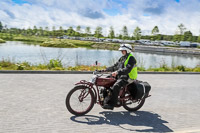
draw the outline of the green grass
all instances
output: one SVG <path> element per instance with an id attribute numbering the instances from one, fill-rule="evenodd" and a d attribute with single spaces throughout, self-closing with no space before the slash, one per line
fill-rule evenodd
<path id="1" fill-rule="evenodd" d="M 0 38 L 0 43 L 5 43 L 6 41 Z"/>
<path id="2" fill-rule="evenodd" d="M 114 43 L 108 43 L 102 42 L 104 43 L 94 43 L 96 44 L 92 45 L 92 48 L 102 49 L 113 50 L 118 50 L 120 46 L 120 44 Z"/>
<path id="3" fill-rule="evenodd" d="M 72 67 L 73 66 L 67 67 L 65 67 L 63 66 L 61 61 L 57 59 L 53 59 L 48 62 L 48 64 L 45 64 L 33 65 L 28 62 L 23 62 L 15 63 L 11 62 L 8 58 L 7 60 L 3 59 L 4 60 L 0 61 L 0 70 L 61 70 L 78 71 L 92 71 L 97 70 L 95 69 L 101 70 L 106 68 L 106 66 L 95 66 L 79 65 Z M 151 68 L 146 69 L 143 67 L 138 67 L 138 71 L 143 71 L 160 72 L 200 72 L 200 65 L 198 65 L 194 68 L 189 68 L 182 65 L 180 66 L 173 67 L 169 67 L 165 64 L 163 64 L 158 68 Z"/>
<path id="4" fill-rule="evenodd" d="M 46 47 L 55 47 L 66 48 L 70 48 L 85 47 L 92 47 L 90 46 L 94 44 L 94 42 L 88 41 L 73 40 L 65 39 L 51 39 L 49 40 L 48 40 L 44 42 L 41 44 L 39 45 Z"/>
<path id="5" fill-rule="evenodd" d="M 200 66 L 199 65 L 193 68 L 189 68 L 182 65 L 174 67 L 163 66 L 165 67 L 154 68 L 142 69 L 144 68 L 140 69 L 142 68 L 138 68 L 139 71 L 143 71 L 158 72 L 200 72 Z"/>
<path id="6" fill-rule="evenodd" d="M 33 65 L 28 62 L 23 62 L 15 63 L 11 62 L 8 58 L 7 60 L 3 59 L 4 60 L 0 61 L 0 70 L 65 70 L 65 69 L 62 64 L 60 60 L 53 60 L 55 59 L 50 60 L 48 64 L 45 64 Z"/>
<path id="7" fill-rule="evenodd" d="M 0 38 L 4 40 L 13 40 L 13 36 L 14 37 L 12 34 L 6 33 L 0 33 Z"/>
<path id="8" fill-rule="evenodd" d="M 74 40 L 64 39 L 52 39 L 48 40 L 44 42 L 41 44 L 39 45 L 46 47 L 53 47 L 68 48 L 72 48 L 83 47 L 90 48 L 103 49 L 114 50 L 119 49 L 119 44 L 113 43 L 101 43 L 89 41 Z"/>
<path id="9" fill-rule="evenodd" d="M 47 37 L 43 37 L 31 36 L 20 36 L 22 35 L 14 37 L 13 36 L 13 40 L 17 41 L 21 41 L 34 42 L 42 43 L 47 40 L 49 39 Z"/>
<path id="10" fill-rule="evenodd" d="M 64 41 L 71 43 L 77 46 L 84 47 L 91 47 L 94 43 L 95 42 L 89 41 L 73 40 L 65 39 L 64 39 Z"/>
<path id="11" fill-rule="evenodd" d="M 41 43 L 49 39 L 48 37 L 44 37 L 34 36 L 29 36 L 17 35 L 6 33 L 0 33 L 0 38 L 5 40 L 14 41 L 22 41 L 33 42 L 37 42 Z"/>
<path id="12" fill-rule="evenodd" d="M 107 49 L 112 50 L 117 49 L 119 48 L 119 44 L 111 43 L 100 43 L 89 41 L 76 40 L 64 39 L 60 39 L 44 37 L 36 36 L 30 36 L 16 35 L 5 33 L 0 33 L 0 38 L 5 39 L 3 40 L 19 41 L 34 42 L 32 43 L 36 42 L 39 43 L 40 46 L 47 47 L 51 47 L 68 48 L 74 48 L 81 47 L 92 48 L 103 49 Z"/>
<path id="13" fill-rule="evenodd" d="M 72 71 L 92 71 L 106 69 L 106 66 L 93 66 L 81 65 L 77 65 L 79 66 L 72 67 L 68 67 L 67 70 Z"/>

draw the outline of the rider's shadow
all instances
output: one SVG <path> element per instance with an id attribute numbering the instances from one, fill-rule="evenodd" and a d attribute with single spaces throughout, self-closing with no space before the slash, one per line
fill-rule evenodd
<path id="1" fill-rule="evenodd" d="M 174 132 L 170 128 L 163 124 L 165 123 L 169 123 L 166 121 L 161 119 L 161 117 L 157 114 L 149 112 L 144 111 L 128 112 L 116 112 L 108 111 L 104 111 L 99 113 L 104 116 L 95 116 L 91 115 L 79 116 L 73 116 L 72 115 L 71 120 L 79 123 L 84 123 L 89 125 L 106 124 L 112 125 L 120 127 L 125 130 L 131 131 L 144 132 Z"/>

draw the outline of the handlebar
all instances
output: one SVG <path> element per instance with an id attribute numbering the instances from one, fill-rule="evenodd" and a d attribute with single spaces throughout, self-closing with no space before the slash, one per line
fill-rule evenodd
<path id="1" fill-rule="evenodd" d="M 107 78 L 108 77 L 111 77 L 116 78 L 112 76 L 111 72 L 110 72 L 103 70 L 104 71 L 100 70 L 95 70 L 93 73 L 93 75 L 97 75 L 95 76 L 100 77 L 104 75 L 104 74 L 108 74 Z M 99 74 L 99 75 L 98 76 L 98 74 Z"/>
<path id="2" fill-rule="evenodd" d="M 104 70 L 96 70 L 92 73 L 95 74 L 109 74 L 111 73 Z"/>

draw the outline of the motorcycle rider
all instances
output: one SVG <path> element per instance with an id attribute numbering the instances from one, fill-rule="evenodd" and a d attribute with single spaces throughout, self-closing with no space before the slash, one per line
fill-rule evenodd
<path id="1" fill-rule="evenodd" d="M 117 78 L 117 79 L 116 83 L 112 86 L 111 91 L 112 89 L 112 94 L 110 99 L 109 102 L 104 104 L 103 108 L 105 109 L 109 109 L 113 110 L 114 107 L 117 103 L 119 93 L 120 89 L 137 78 L 137 64 L 136 60 L 132 54 L 131 55 L 132 46 L 129 44 L 121 44 L 119 50 L 120 51 L 122 52 L 122 57 L 112 66 L 107 68 L 105 71 L 112 72 L 112 76 Z"/>

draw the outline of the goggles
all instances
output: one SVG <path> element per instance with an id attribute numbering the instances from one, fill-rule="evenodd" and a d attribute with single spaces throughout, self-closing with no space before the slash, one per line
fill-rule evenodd
<path id="1" fill-rule="evenodd" d="M 120 47 L 122 48 L 126 48 L 130 50 L 132 50 L 132 49 L 128 47 L 124 44 L 121 44 Z"/>

